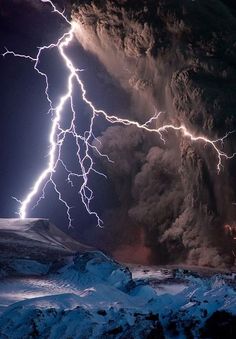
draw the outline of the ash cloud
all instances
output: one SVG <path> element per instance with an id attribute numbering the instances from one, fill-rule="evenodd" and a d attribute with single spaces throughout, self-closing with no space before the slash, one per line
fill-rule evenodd
<path id="1" fill-rule="evenodd" d="M 236 128 L 235 110 L 236 104 L 235 90 L 236 84 L 236 28 L 235 5 L 230 1 L 211 0 L 187 1 L 163 0 L 155 1 L 100 0 L 73 1 L 73 18 L 78 24 L 78 39 L 87 50 L 95 54 L 111 74 L 131 96 L 133 104 L 128 116 L 145 122 L 153 113 L 153 107 L 165 112 L 163 121 L 178 124 L 183 123 L 195 133 L 201 133 L 212 138 L 217 138 Z M 212 149 L 201 144 L 193 143 L 177 134 L 173 133 L 166 135 L 167 142 L 165 145 L 155 136 L 147 134 L 129 127 L 108 127 L 101 137 L 103 151 L 116 161 L 116 165 L 103 164 L 112 180 L 116 194 L 119 200 L 119 207 L 112 210 L 113 220 L 119 220 L 119 215 L 123 215 L 122 224 L 117 221 L 113 227 L 115 234 L 123 234 L 122 241 L 126 237 L 131 237 L 135 229 L 144 231 L 146 244 L 151 250 L 150 260 L 159 263 L 170 263 L 179 262 L 197 265 L 222 266 L 232 265 L 234 261 L 234 241 L 226 235 L 224 228 L 224 224 L 233 224 L 236 218 L 236 208 L 231 203 L 236 201 L 235 160 L 225 162 L 224 167 L 218 176 L 216 169 L 216 157 Z M 224 143 L 224 150 L 230 152 L 235 151 L 235 136 L 233 135 Z"/>

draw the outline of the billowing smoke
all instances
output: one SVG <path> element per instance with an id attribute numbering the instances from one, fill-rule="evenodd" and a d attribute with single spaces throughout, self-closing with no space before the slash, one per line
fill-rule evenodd
<path id="1" fill-rule="evenodd" d="M 78 22 L 78 39 L 86 50 L 95 54 L 111 74 L 129 94 L 132 100 L 132 106 L 126 116 L 144 121 L 152 115 L 155 108 L 164 113 L 160 116 L 163 121 L 177 124 L 183 123 L 192 131 L 215 139 L 236 128 L 235 110 L 236 106 L 236 46 L 235 42 L 236 20 L 233 2 L 216 0 L 182 0 L 178 1 L 172 0 L 83 0 L 74 2 L 73 18 Z M 107 129 L 101 137 L 103 149 L 115 162 L 115 166 L 104 161 L 103 165 L 112 181 L 119 203 L 117 207 L 104 213 L 105 219 L 112 223 L 115 247 L 120 245 L 133 237 L 135 242 L 143 239 L 132 234 L 145 234 L 143 246 L 151 249 L 150 260 L 159 263 L 183 262 L 196 265 L 222 266 L 234 264 L 234 241 L 225 231 L 225 224 L 232 225 L 236 218 L 236 207 L 232 204 L 236 199 L 235 160 L 225 162 L 220 174 L 217 174 L 215 153 L 203 144 L 192 143 L 177 133 L 168 133 L 165 144 L 155 136 L 143 132 L 132 127 L 112 126 Z M 222 147 L 229 152 L 235 151 L 235 136 L 231 135 Z"/>

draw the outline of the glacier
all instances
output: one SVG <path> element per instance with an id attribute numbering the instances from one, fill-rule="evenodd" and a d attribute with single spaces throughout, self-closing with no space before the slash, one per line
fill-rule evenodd
<path id="1" fill-rule="evenodd" d="M 221 332 L 228 338 L 235 337 L 236 309 L 236 273 L 226 272 L 207 269 L 175 267 L 151 267 L 138 265 L 120 264 L 102 252 L 79 243 L 71 238 L 45 219 L 0 219 L 0 338 L 18 339 L 23 338 L 131 338 L 217 338 Z"/>

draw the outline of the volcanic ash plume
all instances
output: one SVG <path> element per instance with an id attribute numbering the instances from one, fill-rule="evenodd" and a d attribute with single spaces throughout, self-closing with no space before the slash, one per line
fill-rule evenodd
<path id="1" fill-rule="evenodd" d="M 235 88 L 236 82 L 236 46 L 235 42 L 236 22 L 233 5 L 228 1 L 211 0 L 188 1 L 162 0 L 158 1 L 114 0 L 98 1 L 85 0 L 74 2 L 73 18 L 78 24 L 77 38 L 86 50 L 96 55 L 107 70 L 130 96 L 132 103 L 127 116 L 142 122 L 153 115 L 154 108 L 158 111 L 164 111 L 156 125 L 163 122 L 178 125 L 183 124 L 194 133 L 215 139 L 236 128 L 235 110 L 236 104 Z M 235 160 L 224 161 L 220 174 L 217 173 L 217 162 L 216 155 L 211 148 L 203 143 L 193 143 L 179 133 L 165 133 L 165 145 L 158 137 L 138 130 L 133 127 L 112 126 L 107 129 L 100 138 L 103 144 L 102 151 L 107 153 L 115 162 L 116 166 L 104 162 L 104 166 L 113 182 L 120 205 L 111 213 L 126 216 L 127 223 L 145 231 L 145 244 L 153 251 L 150 260 L 160 263 L 184 262 L 188 264 L 218 266 L 232 265 L 234 261 L 234 240 L 225 231 L 225 224 L 233 224 L 236 218 L 236 207 L 231 203 L 236 201 Z M 235 135 L 231 134 L 224 143 L 222 149 L 230 153 L 235 151 Z M 130 236 L 136 229 L 123 223 L 116 227 L 116 233 Z"/>

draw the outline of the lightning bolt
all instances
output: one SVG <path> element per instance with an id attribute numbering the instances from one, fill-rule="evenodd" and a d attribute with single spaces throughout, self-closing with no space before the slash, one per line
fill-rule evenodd
<path id="1" fill-rule="evenodd" d="M 29 207 L 35 198 L 41 194 L 35 206 L 39 204 L 41 200 L 45 198 L 45 189 L 50 183 L 57 194 L 59 200 L 65 207 L 70 228 L 72 226 L 71 207 L 64 198 L 53 176 L 61 164 L 67 174 L 68 183 L 74 187 L 74 179 L 78 178 L 83 179 L 79 189 L 79 194 L 82 202 L 87 212 L 95 218 L 99 227 L 102 227 L 103 222 L 96 211 L 91 208 L 91 202 L 94 197 L 94 193 L 89 186 L 89 176 L 93 173 L 106 177 L 104 173 L 97 171 L 91 154 L 95 151 L 101 156 L 112 162 L 108 155 L 102 153 L 94 144 L 94 140 L 100 141 L 94 136 L 94 124 L 97 117 L 102 115 L 110 124 L 120 124 L 126 126 L 134 126 L 138 129 L 159 135 L 162 141 L 165 142 L 164 134 L 171 130 L 181 133 L 184 138 L 188 138 L 192 142 L 196 142 L 210 146 L 215 153 L 217 158 L 217 171 L 220 172 L 223 159 L 230 159 L 234 157 L 235 153 L 229 155 L 221 150 L 222 145 L 224 141 L 232 132 L 230 132 L 221 138 L 213 140 L 201 135 L 196 135 L 186 128 L 184 124 L 178 125 L 167 124 L 155 128 L 151 127 L 152 123 L 157 121 L 162 112 L 156 113 L 147 121 L 142 124 L 133 120 L 120 118 L 114 115 L 110 115 L 103 110 L 97 109 L 94 105 L 88 98 L 85 86 L 80 77 L 81 70 L 75 67 L 72 61 L 66 53 L 66 49 L 74 39 L 77 26 L 75 22 L 69 21 L 63 12 L 59 11 L 51 0 L 39 0 L 43 3 L 48 3 L 51 7 L 53 12 L 62 17 L 69 26 L 69 30 L 59 38 L 56 42 L 46 46 L 40 47 L 35 57 L 29 55 L 19 54 L 7 49 L 2 55 L 5 56 L 10 55 L 33 62 L 34 70 L 45 80 L 45 95 L 50 107 L 49 111 L 53 114 L 49 139 L 50 148 L 47 165 L 36 180 L 26 197 L 21 201 L 16 199 L 20 204 L 19 215 L 22 220 L 27 216 Z M 40 70 L 39 66 L 41 55 L 47 50 L 57 48 L 64 63 L 69 73 L 67 80 L 67 90 L 61 97 L 55 108 L 49 94 L 49 83 L 47 74 Z M 76 116 L 76 110 L 74 106 L 74 96 L 75 84 L 78 86 L 81 92 L 83 102 L 90 108 L 89 127 L 84 134 L 78 133 L 75 122 Z M 79 166 L 78 172 L 71 171 L 68 166 L 63 160 L 62 155 L 62 148 L 67 136 L 73 136 L 77 148 L 76 155 Z M 68 102 L 71 108 L 72 116 L 69 128 L 63 128 L 61 122 L 64 115 L 64 108 Z M 84 151 L 82 151 L 81 146 L 82 144 Z"/>

